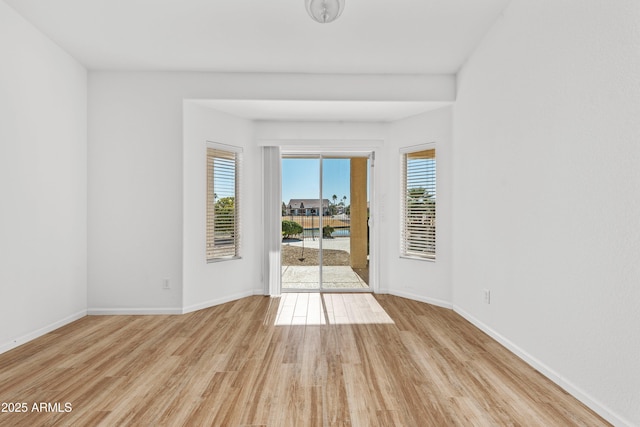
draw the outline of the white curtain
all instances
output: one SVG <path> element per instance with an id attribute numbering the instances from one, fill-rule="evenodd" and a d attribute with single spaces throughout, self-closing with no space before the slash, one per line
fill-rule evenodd
<path id="1" fill-rule="evenodd" d="M 281 243 L 282 239 L 281 228 L 281 156 L 279 147 L 265 146 L 263 150 L 263 211 L 264 253 L 263 276 L 265 280 L 265 294 L 275 297 L 281 295 Z"/>

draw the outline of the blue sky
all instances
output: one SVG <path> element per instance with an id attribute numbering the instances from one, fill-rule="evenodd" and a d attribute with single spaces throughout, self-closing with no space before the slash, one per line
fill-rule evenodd
<path id="1" fill-rule="evenodd" d="M 290 199 L 318 198 L 319 192 L 319 177 L 320 163 L 319 159 L 284 158 L 282 161 L 282 197 L 284 202 L 288 203 Z M 332 203 L 332 196 L 335 194 L 338 198 L 337 203 L 341 201 L 343 196 L 347 196 L 346 205 L 350 203 L 350 159 L 323 159 L 323 198 L 329 199 Z"/>

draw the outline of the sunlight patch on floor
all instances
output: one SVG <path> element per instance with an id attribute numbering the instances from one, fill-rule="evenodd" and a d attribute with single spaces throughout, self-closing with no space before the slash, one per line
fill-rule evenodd
<path id="1" fill-rule="evenodd" d="M 368 293 L 364 294 L 294 293 L 284 293 L 281 298 L 275 322 L 275 326 L 318 325 L 377 324 L 394 324 L 393 320 L 380 305 L 373 295 Z"/>

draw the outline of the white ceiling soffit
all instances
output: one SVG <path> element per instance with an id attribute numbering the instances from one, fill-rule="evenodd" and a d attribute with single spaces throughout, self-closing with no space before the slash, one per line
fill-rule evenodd
<path id="1" fill-rule="evenodd" d="M 303 0 L 4 0 L 49 37 L 91 70 L 166 70 L 232 72 L 344 73 L 357 74 L 445 74 L 456 73 L 463 63 L 509 2 L 505 0 L 347 0 L 342 17 L 329 24 L 318 24 L 307 15 Z"/>
<path id="2" fill-rule="evenodd" d="M 342 101 L 302 101 L 280 100 L 191 100 L 196 104 L 235 116 L 253 120 L 288 121 L 308 121 L 385 122 L 398 120 L 450 105 L 452 102 L 400 102 Z"/>

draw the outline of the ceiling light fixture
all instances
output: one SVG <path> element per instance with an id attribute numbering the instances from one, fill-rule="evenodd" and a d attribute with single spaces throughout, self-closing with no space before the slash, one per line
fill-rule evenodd
<path id="1" fill-rule="evenodd" d="M 329 23 L 337 19 L 341 14 L 344 8 L 344 4 L 345 0 L 305 0 L 306 9 L 310 16 L 316 21 L 320 23 Z"/>

